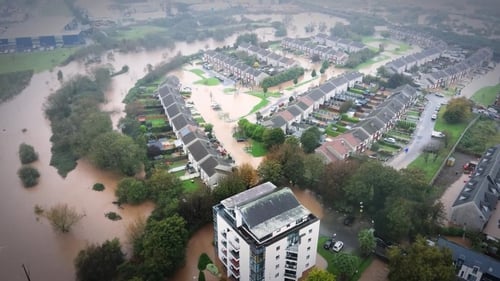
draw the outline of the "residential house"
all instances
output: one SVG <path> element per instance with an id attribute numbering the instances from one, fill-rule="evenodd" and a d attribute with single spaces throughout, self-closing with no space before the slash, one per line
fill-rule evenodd
<path id="1" fill-rule="evenodd" d="M 441 237 L 437 240 L 437 246 L 448 249 L 451 251 L 453 262 L 456 269 L 458 280 L 469 281 L 496 281 L 500 280 L 500 262 L 491 257 L 485 255 L 481 253 L 466 248 L 456 243 Z"/>
<path id="2" fill-rule="evenodd" d="M 214 225 L 214 244 L 217 256 L 222 264 L 229 280 L 252 281 L 295 281 L 300 279 L 306 271 L 315 266 L 320 223 L 319 219 L 300 203 L 289 188 L 278 188 L 270 182 L 262 184 L 225 199 L 213 207 Z"/>
<path id="3" fill-rule="evenodd" d="M 352 153 L 359 151 L 361 142 L 352 132 L 342 134 L 327 141 L 322 145 L 320 147 L 316 148 L 315 153 L 321 156 L 326 164 L 337 161 L 341 160 L 345 160 L 350 157 Z"/>
<path id="4" fill-rule="evenodd" d="M 466 228 L 468 230 L 482 231 L 485 227 L 496 208 L 500 193 L 500 145 L 496 145 L 488 149 L 483 155 L 476 168 L 458 196 L 452 206 L 451 222 L 456 225 Z"/>

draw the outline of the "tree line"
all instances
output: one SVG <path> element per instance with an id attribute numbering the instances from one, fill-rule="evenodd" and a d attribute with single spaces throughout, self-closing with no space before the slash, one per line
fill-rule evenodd
<path id="1" fill-rule="evenodd" d="M 100 68 L 95 70 L 92 76 L 78 76 L 64 83 L 58 91 L 49 97 L 45 105 L 45 114 L 51 123 L 52 133 L 51 139 L 52 145 L 52 155 L 50 164 L 57 168 L 59 174 L 64 177 L 76 167 L 76 161 L 82 157 L 88 157 L 97 167 L 119 171 L 127 175 L 132 175 L 139 171 L 141 162 L 144 158 L 144 149 L 139 146 L 129 137 L 112 130 L 112 124 L 109 114 L 101 111 L 99 107 L 104 101 L 104 93 L 110 82 L 110 69 Z"/>
<path id="2" fill-rule="evenodd" d="M 297 79 L 304 74 L 304 69 L 301 67 L 293 67 L 278 74 L 266 78 L 261 82 L 261 86 L 264 90 L 266 92 L 268 88 L 279 85 L 280 84 L 284 82 L 291 81 Z"/>
<path id="3" fill-rule="evenodd" d="M 0 74 L 0 87 L 3 89 L 0 92 L 0 103 L 8 100 L 20 93 L 28 86 L 30 82 L 34 72 L 33 70 L 27 70 L 25 71 L 20 71 Z"/>

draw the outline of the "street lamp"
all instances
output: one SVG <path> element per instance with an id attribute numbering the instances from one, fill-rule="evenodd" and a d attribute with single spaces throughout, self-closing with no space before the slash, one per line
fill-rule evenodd
<path id="1" fill-rule="evenodd" d="M 364 206 L 362 201 L 359 202 L 360 212 L 360 216 L 362 216 Z"/>

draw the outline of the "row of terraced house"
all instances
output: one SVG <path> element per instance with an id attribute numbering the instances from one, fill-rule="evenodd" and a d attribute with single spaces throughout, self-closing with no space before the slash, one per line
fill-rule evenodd
<path id="1" fill-rule="evenodd" d="M 191 166 L 195 171 L 199 173 L 200 178 L 207 186 L 212 187 L 216 186 L 220 178 L 232 172 L 234 165 L 234 161 L 232 161 L 221 147 L 212 143 L 201 129 L 193 118 L 190 110 L 186 106 L 184 99 L 180 93 L 180 83 L 177 77 L 173 76 L 169 76 L 163 84 L 159 86 L 158 93 L 159 98 L 167 116 L 170 125 L 178 140 L 179 145 L 187 156 Z"/>
<path id="2" fill-rule="evenodd" d="M 348 54 L 344 52 L 324 45 L 320 45 L 316 42 L 311 41 L 307 40 L 288 38 L 284 38 L 281 42 L 281 46 L 283 49 L 287 49 L 296 51 L 300 51 L 310 58 L 317 55 L 321 60 L 330 62 L 337 65 L 342 65 L 346 62 L 348 58 Z"/>
<path id="3" fill-rule="evenodd" d="M 235 79 L 241 79 L 242 83 L 245 85 L 253 86 L 258 85 L 269 75 L 254 68 L 234 58 L 219 52 L 209 50 L 204 53 L 203 57 L 203 61 L 212 65 L 214 69 L 219 72 L 224 72 L 231 76 Z"/>
<path id="4" fill-rule="evenodd" d="M 348 159 L 351 155 L 362 153 L 365 149 L 370 148 L 372 144 L 382 138 L 383 134 L 393 128 L 412 104 L 416 101 L 418 94 L 416 89 L 408 85 L 404 85 L 394 90 L 391 95 L 351 129 L 345 133 L 333 138 L 326 142 L 316 149 L 316 153 L 324 158 L 324 162 L 328 163 Z"/>
<path id="5" fill-rule="evenodd" d="M 281 68 L 287 69 L 298 65 L 294 60 L 277 54 L 273 52 L 267 50 L 253 45 L 248 43 L 243 43 L 245 44 L 240 44 L 237 48 L 238 50 L 246 52 L 249 56 L 255 56 L 259 61 L 271 66 Z"/>
<path id="6" fill-rule="evenodd" d="M 389 72 L 398 73 L 400 74 L 409 70 L 414 66 L 420 66 L 426 63 L 433 61 L 437 59 L 441 56 L 444 51 L 444 49 L 440 47 L 434 47 L 427 49 L 423 50 L 417 53 L 402 57 L 396 59 L 387 63 L 385 67 Z"/>
<path id="7" fill-rule="evenodd" d="M 485 63 L 489 63 L 493 57 L 493 52 L 491 48 L 481 48 L 474 53 L 466 59 L 448 67 L 446 69 L 426 74 L 422 79 L 425 84 L 427 84 L 427 88 L 432 88 L 445 87 L 458 81 L 474 71 Z"/>
<path id="8" fill-rule="evenodd" d="M 303 120 L 307 119 L 311 114 L 327 101 L 344 92 L 349 88 L 362 81 L 363 75 L 358 72 L 350 72 L 330 79 L 326 81 L 321 85 L 310 90 L 302 94 L 291 104 L 284 110 L 277 113 L 267 120 L 262 123 L 263 126 L 271 128 L 280 128 L 286 133 L 291 128 L 293 123 L 299 123 Z"/>

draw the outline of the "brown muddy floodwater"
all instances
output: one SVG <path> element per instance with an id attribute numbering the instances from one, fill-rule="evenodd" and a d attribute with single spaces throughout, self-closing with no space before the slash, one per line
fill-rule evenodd
<path id="1" fill-rule="evenodd" d="M 114 190 L 121 175 L 96 169 L 85 160 L 80 160 L 76 169 L 65 178 L 60 177 L 55 169 L 49 165 L 51 155 L 50 126 L 43 113 L 43 105 L 49 95 L 61 87 L 55 75 L 60 68 L 66 79 L 78 74 L 87 74 L 96 65 L 86 66 L 75 62 L 64 67 L 35 74 L 27 88 L 12 100 L 0 104 L 0 280 L 12 281 L 27 280 L 22 268 L 23 264 L 29 269 L 31 280 L 69 281 L 74 279 L 73 261 L 78 252 L 89 243 L 101 243 L 108 239 L 119 238 L 127 251 L 128 247 L 125 235 L 126 226 L 138 217 L 148 216 L 154 206 L 150 203 L 137 206 L 129 206 L 119 209 L 112 203 L 115 199 Z M 112 65 L 115 70 L 119 70 L 124 65 L 129 65 L 129 72 L 113 78 L 110 88 L 106 95 L 107 102 L 102 108 L 110 112 L 114 128 L 123 114 L 124 105 L 122 101 L 129 89 L 142 77 L 146 74 L 148 64 L 155 65 L 179 53 L 188 55 L 198 51 L 234 44 L 237 33 L 223 42 L 209 40 L 192 43 L 178 43 L 174 49 L 128 54 L 115 53 L 113 59 L 103 56 L 103 65 Z M 67 234 L 57 234 L 46 220 L 36 218 L 34 211 L 35 204 L 47 209 L 58 203 L 66 203 L 86 216 Z M 173 280 L 178 281 L 193 280 L 193 276 L 197 274 L 196 266 L 200 253 L 205 252 L 215 261 L 212 245 L 213 229 L 209 224 L 193 236 L 188 246 L 186 267 L 179 271 Z M 39 160 L 33 164 L 41 174 L 39 185 L 29 189 L 23 188 L 16 174 L 21 165 L 18 155 L 18 147 L 23 142 L 33 146 L 39 155 Z M 321 205 L 307 192 L 295 191 L 300 201 L 321 218 L 322 214 Z M 111 221 L 105 218 L 104 214 L 111 211 L 119 213 L 123 219 L 119 221 Z M 107 188 L 102 192 L 92 191 L 92 185 L 98 182 L 103 183 Z M 269 39 L 273 36 L 268 30 L 256 31 L 261 36 Z M 297 26 L 295 37 L 304 29 L 297 23 L 293 23 Z M 304 25 L 309 23 L 306 19 L 308 15 L 299 15 Z M 236 118 L 240 115 L 227 110 L 231 118 Z"/>

